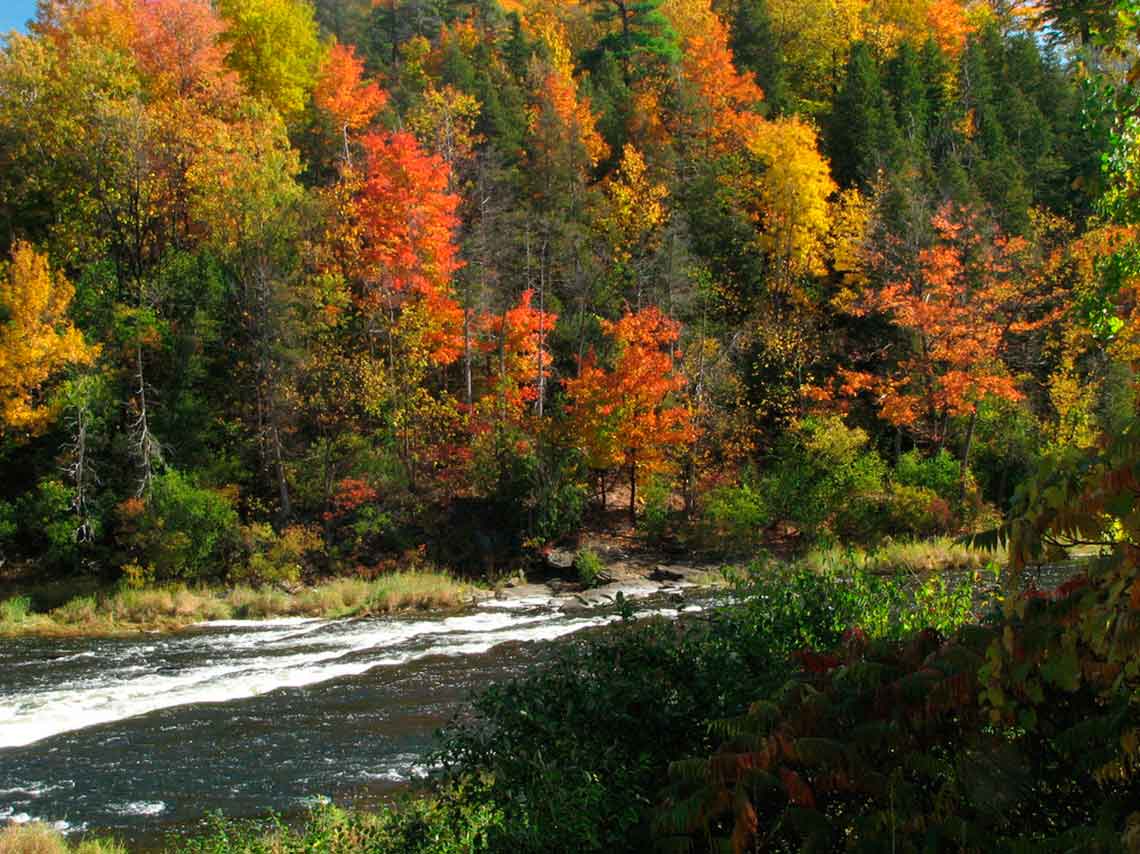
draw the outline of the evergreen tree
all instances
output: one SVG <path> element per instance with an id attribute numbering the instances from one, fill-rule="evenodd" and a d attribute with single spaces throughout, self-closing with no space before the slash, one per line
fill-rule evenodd
<path id="1" fill-rule="evenodd" d="M 836 98 L 830 121 L 829 150 L 836 179 L 843 185 L 869 185 L 881 170 L 892 170 L 900 161 L 902 140 L 892 107 L 885 93 L 877 64 L 866 44 L 858 42 L 852 49 L 844 81 Z"/>
<path id="2" fill-rule="evenodd" d="M 588 58 L 588 65 L 594 65 L 607 52 L 613 54 L 621 65 L 625 82 L 628 86 L 636 78 L 644 76 L 656 65 L 674 63 L 680 58 L 680 49 L 677 36 L 668 20 L 660 10 L 663 0 L 589 0 L 594 8 L 594 18 L 608 29 Z"/>
<path id="3" fill-rule="evenodd" d="M 740 0 L 732 20 L 732 40 L 731 45 L 738 67 L 753 72 L 765 95 L 765 104 L 770 116 L 780 115 L 788 106 L 786 81 L 783 62 L 772 29 L 767 0 Z"/>

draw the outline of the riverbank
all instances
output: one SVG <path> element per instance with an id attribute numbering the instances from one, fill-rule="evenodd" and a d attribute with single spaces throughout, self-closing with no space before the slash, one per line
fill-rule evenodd
<path id="1" fill-rule="evenodd" d="M 240 586 L 228 588 L 176 584 L 142 589 L 114 588 L 74 598 L 57 607 L 37 612 L 31 595 L 17 595 L 0 602 L 0 636 L 34 635 L 51 637 L 129 635 L 144 632 L 173 631 L 206 621 L 284 617 L 342 618 L 392 614 L 407 611 L 453 611 L 492 594 L 440 571 L 406 570 L 387 574 L 372 580 L 348 577 L 332 579 L 290 592 L 277 587 Z"/>
<path id="2" fill-rule="evenodd" d="M 616 581 L 587 592 L 565 577 L 504 589 L 463 614 L 447 618 L 221 626 L 170 637 L 26 647 L 8 663 L 28 687 L 10 686 L 18 720 L 9 729 L 9 744 L 28 743 L 6 754 L 11 785 L 44 791 L 10 807 L 27 816 L 71 821 L 66 842 L 73 850 L 83 836 L 113 835 L 134 851 L 146 851 L 161 827 L 176 828 L 161 850 L 189 853 L 360 851 L 424 854 L 466 850 L 472 837 L 495 839 L 489 850 L 645 850 L 641 814 L 655 800 L 670 760 L 707 750 L 707 720 L 732 714 L 789 676 L 793 653 L 809 642 L 829 646 L 847 625 L 860 624 L 872 635 L 891 633 L 890 615 L 913 614 L 922 625 L 953 626 L 967 613 L 970 589 L 951 595 L 862 573 L 833 576 L 766 559 L 740 569 L 729 607 L 706 613 L 719 599 L 687 586 L 699 571 L 689 564 L 641 564 L 646 552 L 621 554 L 593 543 Z M 458 771 L 391 805 L 378 788 L 417 782 L 433 769 Z M 306 820 L 299 800 L 319 793 L 351 812 L 321 808 Z M 589 605 L 638 598 L 651 589 L 658 594 L 629 612 Z M 232 823 L 200 822 L 220 802 Z M 427 736 L 451 719 L 450 735 L 433 744 Z M 122 744 L 146 746 L 128 760 L 117 746 Z M 38 662 L 57 661 L 50 685 Z M 284 816 L 283 823 L 255 819 L 271 812 Z M 579 639 L 554 648 L 549 642 L 572 635 Z M 64 739 L 31 747 L 32 737 Z M 202 702 L 221 696 L 224 707 Z M 74 686 L 56 694 L 55 682 Z M 518 829 L 534 826 L 533 839 Z"/>
<path id="3" fill-rule="evenodd" d="M 116 586 L 92 589 L 45 608 L 38 600 L 51 602 L 54 596 L 17 588 L 0 601 L 0 636 L 93 637 L 176 631 L 206 621 L 285 617 L 342 618 L 384 615 L 413 611 L 454 611 L 488 598 L 534 604 L 547 602 L 558 609 L 572 610 L 612 601 L 619 592 L 645 595 L 667 590 L 673 585 L 707 587 L 724 583 L 724 567 L 737 564 L 729 557 L 679 558 L 645 546 L 632 537 L 594 536 L 576 551 L 555 550 L 546 554 L 546 574 L 536 581 L 513 581 L 493 587 L 459 580 L 449 573 L 434 569 L 405 569 L 369 580 L 356 577 L 332 578 L 291 592 L 276 586 L 254 587 L 243 585 L 233 587 L 175 584 L 131 590 Z M 815 573 L 826 573 L 845 567 L 875 574 L 932 574 L 977 570 L 1004 561 L 1004 554 L 983 553 L 946 537 L 924 541 L 891 543 L 872 551 L 839 546 L 812 549 L 793 561 Z M 578 578 L 574 560 L 585 550 L 595 555 L 602 569 L 600 585 L 586 585 Z"/>

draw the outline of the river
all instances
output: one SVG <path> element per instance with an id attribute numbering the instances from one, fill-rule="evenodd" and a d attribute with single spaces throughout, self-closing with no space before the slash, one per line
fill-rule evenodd
<path id="1" fill-rule="evenodd" d="M 0 822 L 43 820 L 69 833 L 113 834 L 136 847 L 158 847 L 166 833 L 193 831 L 207 813 L 221 811 L 232 817 L 301 813 L 315 796 L 331 797 L 336 803 L 368 805 L 429 771 L 422 765 L 435 730 L 449 720 L 477 687 L 521 673 L 551 651 L 555 640 L 618 619 L 613 609 L 539 596 L 483 603 L 463 614 L 328 621 L 296 619 L 207 623 L 179 633 L 115 639 L 6 639 L 0 642 Z M 646 595 L 637 614 L 678 614 L 677 605 L 643 586 L 630 592 Z"/>

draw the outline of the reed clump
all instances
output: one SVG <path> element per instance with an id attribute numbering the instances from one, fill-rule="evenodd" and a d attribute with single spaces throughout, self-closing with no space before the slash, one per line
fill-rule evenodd
<path id="1" fill-rule="evenodd" d="M 273 586 L 239 586 L 227 588 L 175 584 L 136 589 L 119 587 L 102 594 L 78 596 L 53 609 L 35 612 L 31 596 L 15 596 L 0 602 L 0 635 L 38 634 L 54 635 L 113 634 L 145 630 L 175 629 L 200 622 L 223 619 L 261 619 L 292 616 L 336 618 L 385 614 L 406 610 L 455 609 L 471 601 L 473 588 L 442 571 L 417 569 L 392 572 L 371 580 L 354 577 L 336 578 L 292 591 Z"/>

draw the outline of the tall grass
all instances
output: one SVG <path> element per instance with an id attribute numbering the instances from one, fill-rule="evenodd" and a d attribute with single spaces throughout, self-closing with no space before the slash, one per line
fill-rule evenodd
<path id="1" fill-rule="evenodd" d="M 826 572 L 839 567 L 850 568 L 873 574 L 893 574 L 899 572 L 923 574 L 950 571 L 969 571 L 981 569 L 992 563 L 1003 564 L 1007 558 L 1004 552 L 987 552 L 971 548 L 951 538 L 935 538 L 926 540 L 891 542 L 872 550 L 851 547 L 835 546 L 812 549 L 801 559 L 802 565 L 817 572 Z"/>
<path id="2" fill-rule="evenodd" d="M 140 589 L 117 589 L 101 596 L 81 596 L 45 613 L 33 613 L 31 597 L 17 597 L 0 603 L 0 634 L 105 634 L 149 628 L 176 628 L 198 622 L 221 619 L 261 619 L 284 616 L 339 617 L 385 614 L 404 610 L 453 609 L 468 603 L 472 597 L 471 587 L 440 571 L 408 570 L 388 574 L 373 580 L 354 578 L 335 579 L 291 593 L 277 588 L 240 586 L 228 589 L 170 585 Z"/>
<path id="3" fill-rule="evenodd" d="M 85 839 L 74 844 L 69 843 L 58 830 L 37 821 L 23 824 L 11 824 L 0 830 L 0 854 L 127 854 L 125 846 L 114 840 Z"/>
<path id="4" fill-rule="evenodd" d="M 27 619 L 31 610 L 31 598 L 26 596 L 17 596 L 0 602 L 0 625 L 19 625 Z"/>

